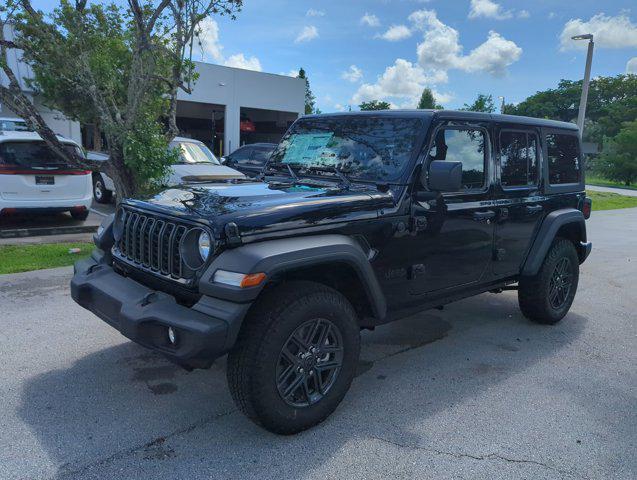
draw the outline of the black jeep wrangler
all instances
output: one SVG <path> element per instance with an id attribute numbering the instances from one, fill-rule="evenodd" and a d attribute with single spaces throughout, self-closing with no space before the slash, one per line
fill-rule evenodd
<path id="1" fill-rule="evenodd" d="M 579 266 L 591 252 L 584 225 L 592 207 L 584 192 L 584 171 L 578 131 L 573 124 L 513 116 L 461 112 L 420 110 L 352 113 L 301 117 L 287 132 L 257 180 L 236 180 L 221 184 L 192 184 L 169 189 L 148 200 L 123 200 L 114 217 L 105 220 L 95 237 L 96 249 L 90 259 L 77 262 L 71 288 L 73 299 L 137 343 L 161 353 L 188 369 L 209 367 L 216 358 L 228 353 L 227 379 L 234 401 L 248 417 L 272 432 L 293 434 L 323 421 L 337 406 L 349 388 L 358 363 L 361 330 L 476 294 L 516 289 L 523 314 L 535 323 L 554 324 L 567 314 L 577 290 Z"/>

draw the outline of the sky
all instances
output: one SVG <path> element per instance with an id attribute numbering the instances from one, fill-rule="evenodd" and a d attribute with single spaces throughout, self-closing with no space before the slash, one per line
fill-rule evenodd
<path id="1" fill-rule="evenodd" d="M 479 93 L 491 94 L 497 103 L 502 96 L 507 103 L 518 103 L 537 91 L 555 87 L 560 79 L 580 79 L 583 75 L 587 41 L 571 41 L 573 34 L 592 33 L 596 36 L 592 76 L 604 76 L 637 71 L 637 4 L 632 0 L 539 0 L 532 1 L 490 0 L 245 0 L 236 20 L 225 17 L 208 18 L 202 26 L 200 45 L 195 46 L 192 59 L 284 75 L 295 75 L 302 66 L 306 71 L 319 109 L 324 112 L 354 109 L 363 101 L 384 100 L 399 108 L 414 108 L 424 87 L 430 87 L 438 101 L 446 108 L 457 108 L 472 102 Z"/>

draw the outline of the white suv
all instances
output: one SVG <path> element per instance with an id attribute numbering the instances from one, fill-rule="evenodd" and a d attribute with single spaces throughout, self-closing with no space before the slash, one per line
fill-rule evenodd
<path id="1" fill-rule="evenodd" d="M 0 214 L 19 213 L 43 213 L 69 211 L 74 219 L 85 220 L 88 215 L 92 200 L 92 188 L 91 171 L 69 166 L 49 148 L 38 134 L 27 130 L 23 122 L 16 119 L 0 119 Z M 65 147 L 83 156 L 82 147 L 70 139 L 58 137 Z"/>
<path id="2" fill-rule="evenodd" d="M 179 148 L 179 161 L 170 167 L 167 176 L 159 182 L 166 187 L 178 185 L 183 183 L 202 182 L 215 182 L 233 179 L 240 179 L 247 178 L 244 174 L 232 168 L 222 165 L 206 145 L 202 142 L 194 139 L 182 137 L 176 137 L 169 143 L 169 148 Z M 95 200 L 100 203 L 109 203 L 115 190 L 113 181 L 105 173 L 95 172 L 93 176 L 93 188 Z M 109 157 L 105 154 L 96 152 L 88 152 L 88 158 L 95 161 L 107 161 Z"/>

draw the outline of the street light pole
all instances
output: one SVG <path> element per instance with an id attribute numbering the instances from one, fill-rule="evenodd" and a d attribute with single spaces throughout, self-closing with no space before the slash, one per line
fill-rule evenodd
<path id="1" fill-rule="evenodd" d="M 574 40 L 589 40 L 585 70 L 581 97 L 578 114 L 577 124 L 579 128 L 580 136 L 583 136 L 584 124 L 587 103 L 590 80 L 590 76 L 594 45 L 592 34 L 584 34 L 571 37 Z"/>

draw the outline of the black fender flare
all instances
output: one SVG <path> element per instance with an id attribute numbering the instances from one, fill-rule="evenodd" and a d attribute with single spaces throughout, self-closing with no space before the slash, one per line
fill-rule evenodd
<path id="1" fill-rule="evenodd" d="M 539 229 L 522 268 L 522 275 L 527 276 L 535 275 L 539 270 L 546 255 L 558 232 L 564 225 L 571 224 L 575 224 L 578 226 L 580 246 L 576 246 L 581 259 L 583 254 L 578 250 L 585 249 L 590 250 L 590 244 L 586 244 L 586 232 L 585 219 L 583 213 L 579 210 L 572 208 L 564 208 L 549 213 L 544 219 Z"/>
<path id="2" fill-rule="evenodd" d="M 202 294 L 240 303 L 252 302 L 257 298 L 265 283 L 255 287 L 242 288 L 216 283 L 212 280 L 217 269 L 247 274 L 264 272 L 269 279 L 277 274 L 299 268 L 334 263 L 344 263 L 353 268 L 362 284 L 374 315 L 380 319 L 386 317 L 387 307 L 385 297 L 367 256 L 359 244 L 348 236 L 336 234 L 329 234 L 283 239 L 269 240 L 245 245 L 222 252 L 208 267 L 201 278 L 199 289 Z"/>

